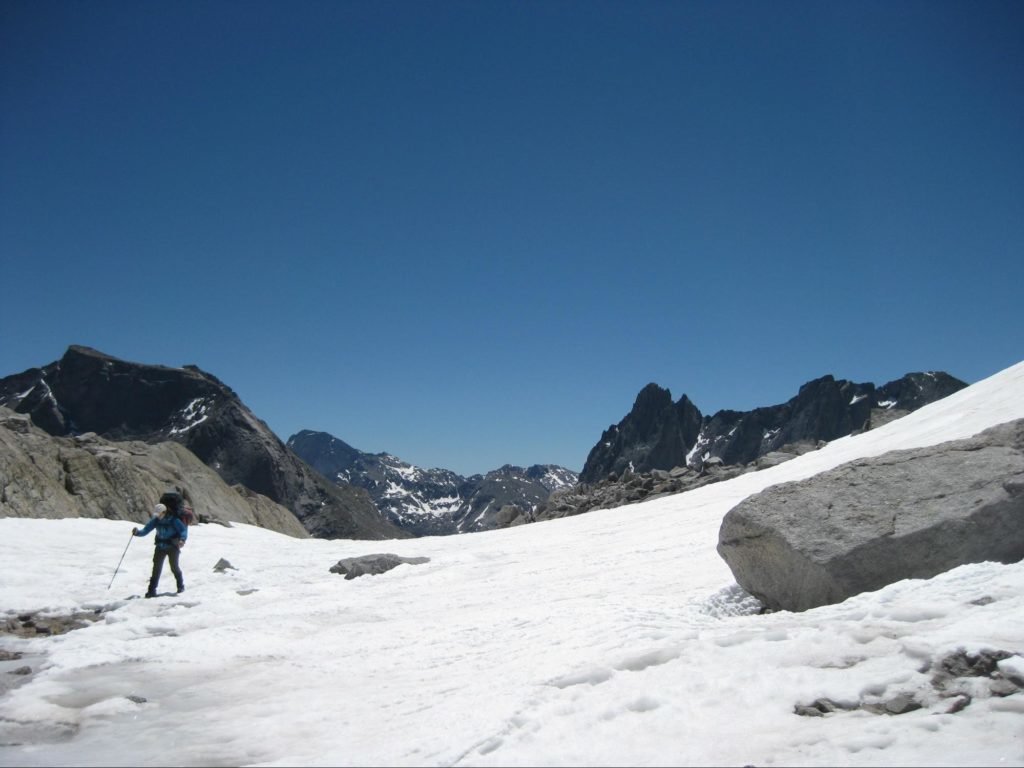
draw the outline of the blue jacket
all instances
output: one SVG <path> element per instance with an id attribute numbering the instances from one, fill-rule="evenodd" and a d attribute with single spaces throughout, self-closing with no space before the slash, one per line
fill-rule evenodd
<path id="1" fill-rule="evenodd" d="M 134 535 L 145 536 L 152 530 L 156 530 L 155 546 L 168 551 L 174 545 L 174 540 L 179 538 L 183 541 L 187 539 L 188 533 L 188 526 L 170 512 L 161 517 L 154 517 L 141 529 Z"/>

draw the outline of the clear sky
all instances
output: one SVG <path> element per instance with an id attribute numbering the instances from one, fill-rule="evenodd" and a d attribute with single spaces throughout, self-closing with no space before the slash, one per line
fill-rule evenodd
<path id="1" fill-rule="evenodd" d="M 0 6 L 0 376 L 53 362 L 73 343 L 137 362 L 199 366 L 227 383 L 284 440 L 300 429 L 325 430 L 359 448 L 466 474 L 512 464 L 557 463 L 578 471 L 604 428 L 625 416 L 642 386 L 653 381 L 693 400 L 705 413 L 783 403 L 807 380 L 826 374 L 881 384 L 914 370 L 944 370 L 971 383 L 1024 359 L 1024 10 L 1022 2 L 498 2 L 257 2 L 4 2 Z"/>

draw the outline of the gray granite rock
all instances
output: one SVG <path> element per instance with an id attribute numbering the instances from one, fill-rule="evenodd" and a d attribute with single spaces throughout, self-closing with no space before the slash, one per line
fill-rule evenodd
<path id="1" fill-rule="evenodd" d="M 727 513 L 720 528 L 718 549 L 740 585 L 771 609 L 799 611 L 831 603 L 908 578 L 928 578 L 963 564 L 984 561 L 1015 562 L 1024 558 L 1024 419 L 991 428 L 972 438 L 855 461 L 801 482 L 776 485 L 743 501 Z"/>
<path id="2" fill-rule="evenodd" d="M 430 561 L 428 557 L 414 557 L 408 558 L 389 553 L 381 553 L 342 559 L 330 568 L 330 572 L 344 575 L 346 580 L 350 580 L 363 575 L 374 575 L 384 573 L 402 564 L 422 564 Z"/>

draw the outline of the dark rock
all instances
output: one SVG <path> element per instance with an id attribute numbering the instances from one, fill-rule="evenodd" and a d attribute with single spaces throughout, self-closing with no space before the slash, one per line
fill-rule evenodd
<path id="1" fill-rule="evenodd" d="M 1000 663 L 1016 655 L 1002 650 L 986 650 L 971 654 L 961 649 L 953 653 L 949 654 L 939 661 L 932 675 L 931 684 L 944 697 L 959 697 L 968 699 L 961 709 L 969 703 L 971 693 L 976 690 L 976 686 L 965 683 L 965 678 L 984 678 L 988 680 L 987 688 L 990 695 L 1002 697 L 1019 693 L 1024 686 L 1024 679 L 1016 679 L 1014 675 L 1003 671 Z"/>
<path id="2" fill-rule="evenodd" d="M 42 616 L 35 614 L 20 614 L 16 617 L 8 617 L 3 628 L 0 632 L 23 637 L 31 637 L 57 635 L 85 627 L 101 618 L 104 610 L 94 610 L 92 611 L 80 611 L 64 615 L 50 615 Z M 0 661 L 8 660 L 0 657 Z M 21 658 L 19 653 L 16 658 Z"/>
<path id="3" fill-rule="evenodd" d="M 901 694 L 884 703 L 884 707 L 887 713 L 895 715 L 904 714 L 908 712 L 915 711 L 922 708 L 922 704 L 917 701 L 910 695 Z"/>
<path id="4" fill-rule="evenodd" d="M 669 391 L 651 383 L 640 392 L 630 412 L 617 425 L 610 426 L 590 452 L 579 479 L 584 483 L 595 483 L 613 473 L 633 469 L 640 472 L 684 466 L 700 469 L 704 462 L 715 458 L 730 466 L 748 465 L 771 453 L 798 454 L 791 446 L 818 446 L 828 441 L 875 426 L 897 415 L 905 414 L 963 388 L 966 384 L 944 373 L 911 373 L 877 389 L 873 383 L 860 384 L 827 376 L 803 384 L 797 395 L 785 403 L 747 411 L 723 410 L 705 417 L 685 395 L 674 404 Z M 785 459 L 777 454 L 762 466 L 770 466 Z"/>
<path id="5" fill-rule="evenodd" d="M 796 705 L 794 708 L 794 713 L 801 716 L 824 717 L 825 712 L 817 707 L 804 705 Z"/>
<path id="6" fill-rule="evenodd" d="M 1018 694 L 1024 686 L 1024 680 L 1016 681 L 1001 668 L 1005 666 L 1016 669 L 1017 665 L 1003 665 L 1007 659 L 1020 659 L 1017 655 L 1001 650 L 987 650 L 972 654 L 960 649 L 945 656 L 935 664 L 936 671 L 931 680 L 931 685 L 940 698 L 953 700 L 945 710 L 945 714 L 955 714 L 965 709 L 972 701 L 971 691 L 977 690 L 977 683 L 971 684 L 967 678 L 989 678 L 988 689 L 989 695 L 1002 697 Z M 920 709 L 924 706 L 911 692 L 903 691 L 886 700 L 878 701 L 873 700 L 850 703 L 840 702 L 827 698 L 820 698 L 809 704 L 795 704 L 794 713 L 801 716 L 818 717 L 841 711 L 861 710 L 879 715 L 900 715 Z"/>
<path id="7" fill-rule="evenodd" d="M 946 711 L 947 714 L 955 714 L 965 709 L 972 701 L 972 697 L 965 694 L 960 694 L 954 698 L 953 702 Z"/>
<path id="8" fill-rule="evenodd" d="M 834 713 L 840 711 L 849 711 L 856 708 L 856 706 L 837 702 L 828 698 L 819 698 L 809 705 L 796 705 L 794 709 L 795 713 L 802 716 L 821 716 Z"/>
<path id="9" fill-rule="evenodd" d="M 230 564 L 230 562 L 223 558 L 220 558 L 213 568 L 214 571 L 222 573 L 228 570 L 238 570 Z"/>
<path id="10" fill-rule="evenodd" d="M 718 549 L 741 586 L 771 608 L 797 611 L 828 604 L 908 578 L 928 578 L 962 564 L 989 560 L 1008 563 L 1024 559 L 1024 419 L 989 429 L 973 438 L 856 461 L 801 482 L 776 485 L 746 499 L 727 513 L 720 528 Z"/>
<path id="11" fill-rule="evenodd" d="M 620 473 L 630 468 L 641 472 L 657 469 L 669 470 L 676 466 L 685 465 L 687 452 L 696 442 L 701 426 L 701 414 L 685 395 L 677 403 L 673 403 L 670 391 L 652 383 L 641 389 L 629 414 L 617 425 L 610 426 L 590 452 L 580 476 L 582 482 L 594 482 L 613 473 Z"/>
<path id="12" fill-rule="evenodd" d="M 23 676 L 32 674 L 32 669 L 28 666 L 21 666 L 9 672 L 9 674 Z"/>
<path id="13" fill-rule="evenodd" d="M 998 663 L 1015 655 L 1001 650 L 987 651 L 982 651 L 972 654 L 960 649 L 944 657 L 939 663 L 932 684 L 940 685 L 943 680 L 962 677 L 991 677 L 998 673 Z"/>
<path id="14" fill-rule="evenodd" d="M 888 383 L 877 390 L 874 397 L 876 407 L 897 408 L 911 412 L 962 389 L 965 383 L 943 372 L 929 372 L 927 373 L 910 373 L 899 379 Z"/>
<path id="15" fill-rule="evenodd" d="M 342 559 L 335 565 L 330 568 L 330 572 L 344 575 L 346 580 L 350 580 L 363 575 L 374 575 L 384 573 L 402 564 L 420 564 L 430 562 L 428 557 L 416 557 L 408 558 L 389 553 L 382 553 Z"/>

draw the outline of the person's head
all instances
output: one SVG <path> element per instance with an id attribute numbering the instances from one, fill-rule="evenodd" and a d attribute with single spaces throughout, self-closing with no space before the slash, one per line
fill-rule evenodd
<path id="1" fill-rule="evenodd" d="M 165 505 L 169 509 L 175 512 L 180 511 L 182 500 L 181 492 L 176 489 L 166 491 L 162 494 L 159 500 L 161 504 Z"/>
<path id="2" fill-rule="evenodd" d="M 154 508 L 152 517 L 163 517 L 167 511 L 167 507 L 162 503 L 157 503 Z"/>

